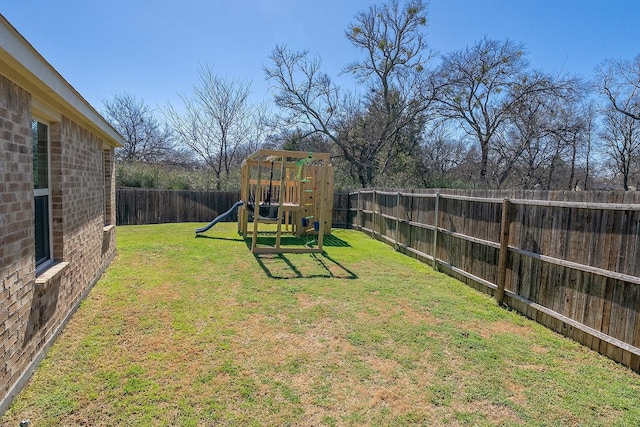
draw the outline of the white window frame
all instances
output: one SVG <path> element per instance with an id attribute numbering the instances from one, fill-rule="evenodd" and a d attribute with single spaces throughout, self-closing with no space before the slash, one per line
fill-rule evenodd
<path id="1" fill-rule="evenodd" d="M 50 122 L 36 115 L 32 115 L 32 120 L 47 126 L 47 188 L 39 189 L 34 189 L 34 219 L 35 217 L 35 197 L 42 196 L 47 196 L 48 223 L 49 243 L 49 258 L 36 267 L 36 276 L 40 274 L 54 263 L 53 250 L 53 230 L 51 186 L 51 147 L 50 130 L 51 126 Z M 34 236 L 35 234 L 35 222 L 34 224 Z M 35 247 L 34 249 L 34 258 L 35 256 Z"/>

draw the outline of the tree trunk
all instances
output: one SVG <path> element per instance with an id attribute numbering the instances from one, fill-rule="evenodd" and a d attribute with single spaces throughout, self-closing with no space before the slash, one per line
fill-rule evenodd
<path id="1" fill-rule="evenodd" d="M 489 156 L 489 140 L 481 140 L 481 163 L 480 176 L 486 185 L 487 179 L 488 158 Z"/>
<path id="2" fill-rule="evenodd" d="M 570 176 L 569 183 L 570 187 L 569 190 L 576 190 L 577 184 L 577 183 L 578 182 L 574 183 L 575 171 L 576 159 L 577 155 L 576 138 L 574 138 L 572 146 L 572 156 L 571 163 Z"/>

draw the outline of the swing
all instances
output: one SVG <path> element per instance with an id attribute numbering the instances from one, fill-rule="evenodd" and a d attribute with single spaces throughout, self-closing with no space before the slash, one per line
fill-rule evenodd
<path id="1" fill-rule="evenodd" d="M 266 199 L 262 205 L 259 210 L 259 214 L 262 218 L 271 219 L 277 219 L 277 206 L 272 206 L 271 203 L 272 191 L 273 175 L 274 165 L 274 161 L 271 161 L 271 166 L 270 175 L 269 186 L 267 194 Z"/>

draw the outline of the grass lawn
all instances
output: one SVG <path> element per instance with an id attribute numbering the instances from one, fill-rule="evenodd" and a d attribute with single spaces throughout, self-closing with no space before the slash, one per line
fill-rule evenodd
<path id="1" fill-rule="evenodd" d="M 463 426 L 640 426 L 640 376 L 600 355 L 517 314 L 498 307 L 492 299 L 360 233 L 348 230 L 334 230 L 322 255 L 252 255 L 236 231 L 236 224 L 217 224 L 204 238 L 194 238 L 195 224 L 179 224 L 118 227 L 118 256 L 71 320 L 27 386 L 0 420 L 2 426 L 17 426 L 22 419 L 31 418 L 31 427 L 68 425 L 115 426 L 303 425 L 346 426 L 456 425 Z"/>

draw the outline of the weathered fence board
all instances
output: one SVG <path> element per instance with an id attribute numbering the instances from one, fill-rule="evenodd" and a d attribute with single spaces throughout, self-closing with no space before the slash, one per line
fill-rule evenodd
<path id="1" fill-rule="evenodd" d="M 183 191 L 147 189 L 141 188 L 119 188 L 116 193 L 116 225 L 135 225 L 188 222 L 208 222 L 225 212 L 236 202 L 240 199 L 240 192 L 215 191 Z M 349 193 L 335 193 L 332 220 L 333 227 L 346 227 L 350 222 Z M 237 221 L 237 212 L 232 212 L 225 221 Z"/>
<path id="2" fill-rule="evenodd" d="M 392 191 L 368 189 L 350 193 L 350 226 L 364 231 L 393 245 L 400 251 L 434 263 L 435 267 L 472 286 L 500 298 L 499 276 L 504 288 L 505 302 L 529 317 L 594 349 L 640 372 L 640 199 L 640 194 L 627 192 L 558 192 L 435 190 Z M 506 219 L 502 222 L 503 206 L 509 206 Z"/>
<path id="3" fill-rule="evenodd" d="M 332 215 L 332 227 L 342 228 L 346 228 L 349 223 L 350 225 L 349 197 L 349 193 L 334 193 L 334 199 Z"/>
<path id="4" fill-rule="evenodd" d="M 116 195 L 116 225 L 133 225 L 186 222 L 208 222 L 229 209 L 239 198 L 239 192 L 172 191 L 136 188 L 118 188 Z M 235 211 L 227 220 L 232 221 L 238 220 Z"/>

